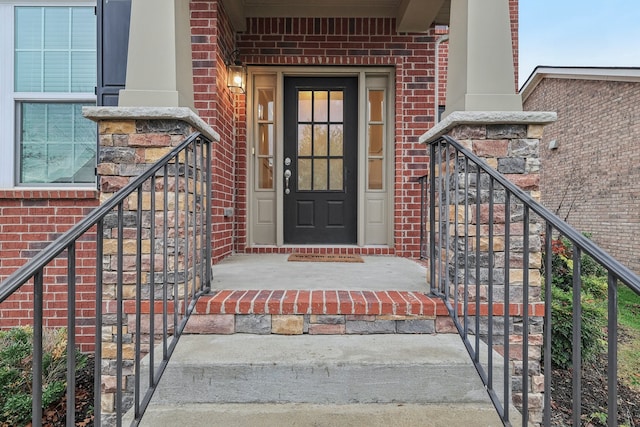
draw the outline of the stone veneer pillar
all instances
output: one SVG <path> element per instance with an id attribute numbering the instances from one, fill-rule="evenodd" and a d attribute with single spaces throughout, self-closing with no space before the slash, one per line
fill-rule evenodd
<path id="1" fill-rule="evenodd" d="M 105 201 L 186 139 L 192 132 L 199 131 L 212 142 L 219 141 L 219 135 L 206 124 L 188 108 L 122 107 L 85 107 L 82 114 L 98 123 L 99 137 L 98 181 L 100 186 L 100 201 Z M 124 236 L 123 247 L 123 355 L 122 371 L 123 389 L 123 410 L 127 410 L 133 403 L 133 392 L 135 345 L 135 333 L 142 333 L 142 353 L 149 351 L 149 311 L 141 313 L 143 330 L 135 331 L 136 265 L 135 261 L 137 240 L 142 239 L 142 298 L 148 300 L 151 294 L 149 274 L 159 275 L 157 267 L 162 268 L 160 259 L 156 260 L 156 272 L 149 272 L 150 244 L 150 234 L 154 231 L 149 229 L 150 207 L 150 191 L 155 188 L 158 209 L 164 195 L 163 176 L 157 175 L 153 188 L 147 182 L 142 191 L 142 236 L 136 234 L 137 194 L 133 194 L 123 205 Z M 116 298 L 117 264 L 116 260 L 117 232 L 116 218 L 115 214 L 105 217 L 103 255 L 103 269 L 102 380 L 102 425 L 115 425 L 116 366 L 117 335 Z M 156 258 L 163 247 L 173 247 L 176 240 L 184 236 L 185 218 L 181 217 L 178 222 L 178 230 L 169 230 L 166 241 L 156 240 Z M 188 280 L 182 285 L 183 272 L 174 272 L 171 266 L 164 284 L 161 278 L 154 280 L 156 294 L 166 285 L 191 286 L 192 281 Z M 185 260 L 182 253 L 178 261 L 180 266 L 190 265 L 189 274 L 197 275 L 196 270 L 202 261 L 206 267 L 210 265 L 211 260 Z M 172 176 L 168 193 L 169 204 L 175 199 L 176 188 Z M 155 322 L 157 335 L 162 333 L 162 322 L 159 316 Z M 183 172 L 179 172 L 178 187 L 183 188 L 185 178 Z M 162 220 L 161 214 L 156 221 L 156 237 Z M 204 173 L 196 164 L 193 173 L 200 174 Z M 184 194 L 180 194 L 178 203 L 184 204 Z M 184 170 L 184 165 L 173 166 L 178 171 Z M 202 200 L 211 204 L 210 196 Z M 209 244 L 208 240 L 197 244 Z"/>
<path id="2" fill-rule="evenodd" d="M 544 125 L 555 121 L 556 113 L 526 112 L 456 112 L 451 114 L 430 131 L 421 137 L 420 141 L 429 144 L 443 135 L 451 136 L 528 194 L 535 200 L 539 201 L 540 163 L 538 153 Z M 543 311 L 540 302 L 542 298 L 541 286 L 542 246 L 543 228 L 532 214 L 529 221 L 529 239 L 528 284 L 523 283 L 523 257 L 521 233 L 524 229 L 521 215 L 514 215 L 514 199 L 511 203 L 512 212 L 509 268 L 510 304 L 523 310 L 527 307 L 531 314 L 529 328 L 529 411 L 531 424 L 540 424 L 542 420 L 544 382 L 541 370 Z M 481 230 L 480 248 L 481 256 L 480 275 L 478 279 L 482 305 L 487 306 L 489 268 L 493 269 L 493 290 L 494 306 L 504 304 L 504 274 L 499 267 L 505 265 L 504 254 L 505 242 L 504 203 L 494 203 L 494 217 L 493 264 L 489 266 L 488 211 L 488 202 L 480 204 Z M 522 408 L 522 384 L 520 380 L 522 369 L 522 315 L 512 315 L 509 358 L 511 364 L 513 403 L 517 408 Z M 444 261 L 452 291 L 464 296 L 464 270 L 468 269 L 471 282 L 469 296 L 470 305 L 475 305 L 475 266 L 461 265 L 459 260 L 452 259 Z M 461 212 L 464 201 L 453 196 L 451 206 L 442 210 L 449 213 L 450 227 L 454 227 L 453 219 L 456 211 Z M 476 227 L 474 223 L 466 237 L 472 246 L 469 250 L 475 252 L 476 236 Z M 495 351 L 501 351 L 504 337 L 496 330 L 493 335 Z M 480 323 L 480 335 L 486 337 L 488 318 L 484 317 Z M 475 222 L 477 205 L 472 204 L 467 217 Z M 523 286 L 528 286 L 529 302 L 521 302 Z M 454 265 L 458 263 L 458 277 L 453 277 Z M 446 249 L 437 244 L 437 256 Z M 486 316 L 486 310 L 481 309 L 481 315 Z M 483 264 L 482 256 L 488 260 Z M 431 279 L 428 272 L 427 282 Z M 497 329 L 503 330 L 501 324 Z"/>

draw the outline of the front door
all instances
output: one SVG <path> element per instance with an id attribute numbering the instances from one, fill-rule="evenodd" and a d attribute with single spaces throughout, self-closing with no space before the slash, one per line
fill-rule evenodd
<path id="1" fill-rule="evenodd" d="M 356 244 L 357 235 L 357 77 L 345 77 L 311 78 L 307 77 L 285 77 L 284 110 L 284 239 L 286 244 Z"/>

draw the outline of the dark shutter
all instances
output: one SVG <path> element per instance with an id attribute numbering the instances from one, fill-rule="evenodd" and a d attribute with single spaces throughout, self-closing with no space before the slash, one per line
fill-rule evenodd
<path id="1" fill-rule="evenodd" d="M 117 106 L 119 90 L 125 87 L 130 18 L 131 6 L 131 0 L 98 0 L 97 5 L 98 44 L 97 61 L 97 106 Z"/>

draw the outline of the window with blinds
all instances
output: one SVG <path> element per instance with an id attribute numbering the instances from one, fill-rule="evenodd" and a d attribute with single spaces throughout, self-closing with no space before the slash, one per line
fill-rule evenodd
<path id="1" fill-rule="evenodd" d="M 93 7 L 52 6 L 44 7 L 20 6 L 15 8 L 14 25 L 14 92 L 18 127 L 17 138 L 18 142 L 17 181 L 21 184 L 90 184 L 95 183 L 96 141 L 96 125 L 82 116 L 81 111 L 82 105 L 95 105 L 96 65 L 96 20 Z"/>

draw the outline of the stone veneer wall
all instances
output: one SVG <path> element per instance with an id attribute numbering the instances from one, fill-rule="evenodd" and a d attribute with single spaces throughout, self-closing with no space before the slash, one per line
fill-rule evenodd
<path id="1" fill-rule="evenodd" d="M 528 352 L 528 405 L 531 424 L 542 423 L 544 379 L 541 369 L 543 314 L 541 279 L 543 226 L 533 214 L 529 216 L 529 259 L 524 261 L 524 220 L 522 203 L 511 197 L 510 208 L 509 260 L 505 260 L 505 207 L 504 192 L 497 183 L 494 188 L 493 223 L 493 246 L 489 249 L 489 176 L 480 174 L 480 202 L 476 203 L 476 170 L 471 162 L 469 188 L 465 189 L 464 175 L 461 170 L 464 166 L 448 151 L 449 156 L 435 171 L 437 181 L 444 173 L 445 163 L 451 172 L 458 161 L 458 175 L 450 178 L 450 205 L 437 207 L 436 225 L 441 217 L 449 217 L 441 221 L 436 236 L 436 260 L 442 260 L 438 271 L 442 271 L 441 277 L 435 276 L 440 283 L 439 289 L 448 282 L 452 296 L 456 292 L 462 304 L 465 292 L 465 268 L 468 273 L 469 283 L 468 290 L 470 335 L 475 333 L 476 290 L 480 296 L 480 337 L 486 344 L 489 332 L 487 312 L 490 293 L 493 301 L 494 325 L 492 330 L 493 350 L 504 356 L 504 327 L 505 269 L 509 269 L 509 303 L 523 303 L 523 290 L 527 286 L 529 311 Z M 540 199 L 540 173 L 539 146 L 544 124 L 553 121 L 553 115 L 527 123 L 525 113 L 512 113 L 513 125 L 498 113 L 492 116 L 481 113 L 471 121 L 474 113 L 460 113 L 459 117 L 450 119 L 453 124 L 438 134 L 422 139 L 426 142 L 436 140 L 439 135 L 449 135 L 536 200 Z M 510 314 L 508 359 L 511 363 L 513 403 L 517 408 L 522 408 L 523 321 L 522 314 L 509 309 Z M 480 215 L 480 240 L 479 278 L 476 271 L 476 215 L 478 208 Z M 469 258 L 465 261 L 463 252 L 454 256 L 454 246 L 459 251 L 463 250 L 466 241 L 469 249 Z M 463 226 L 465 219 L 470 221 L 467 236 Z M 468 211 L 465 212 L 465 194 L 468 194 Z M 524 282 L 524 270 L 528 271 L 528 283 Z M 459 187 L 457 195 L 453 186 L 457 180 Z M 466 119 L 455 122 L 466 114 Z M 432 266 L 438 268 L 436 261 Z"/>
<path id="2" fill-rule="evenodd" d="M 505 216 L 507 215 L 503 192 L 496 185 L 494 199 L 494 213 L 493 265 L 489 258 L 489 202 L 483 199 L 479 204 L 471 204 L 469 214 L 472 221 L 467 238 L 470 244 L 469 251 L 474 254 L 476 247 L 476 209 L 480 209 L 481 232 L 480 245 L 480 278 L 476 277 L 475 260 L 470 260 L 466 267 L 473 285 L 469 286 L 469 304 L 475 304 L 476 286 L 480 286 L 480 301 L 488 301 L 490 291 L 496 303 L 503 303 L 505 292 L 505 265 L 509 266 L 510 301 L 523 301 L 523 287 L 528 286 L 529 304 L 541 301 L 542 232 L 543 228 L 534 215 L 529 216 L 529 259 L 524 266 L 524 227 L 522 206 L 512 197 L 510 215 L 510 260 L 505 261 Z M 470 125 L 457 127 L 448 134 L 459 141 L 475 154 L 536 200 L 540 199 L 539 184 L 540 180 L 539 141 L 542 136 L 543 125 L 507 125 L 498 124 L 480 126 Z M 538 424 L 542 422 L 544 379 L 541 368 L 543 317 L 530 316 L 528 344 L 529 359 L 528 404 L 531 422 Z M 523 345 L 522 315 L 511 316 L 508 357 L 512 364 L 512 382 L 513 402 L 517 408 L 522 408 L 522 382 L 520 377 L 522 373 Z M 492 337 L 495 351 L 504 356 L 503 316 L 496 315 Z M 459 272 L 458 279 L 450 277 L 460 298 L 464 295 L 464 267 Z M 488 317 L 482 317 L 480 324 L 480 336 L 483 341 L 487 340 L 489 332 Z M 482 197 L 489 197 L 489 179 L 484 179 L 481 173 L 480 188 Z M 528 269 L 529 281 L 524 284 L 524 269 Z M 489 283 L 489 269 L 493 269 L 493 284 Z M 469 195 L 475 195 L 475 188 L 468 188 Z M 475 333 L 473 325 L 471 333 Z"/>
<path id="3" fill-rule="evenodd" d="M 102 344 L 102 420 L 107 426 L 115 422 L 118 358 L 118 333 L 122 329 L 122 409 L 127 410 L 133 403 L 135 368 L 136 334 L 140 332 L 141 344 L 139 350 L 143 357 L 152 345 L 149 330 L 154 329 L 154 343 L 161 343 L 163 320 L 161 300 L 165 287 L 169 298 L 168 334 L 172 335 L 175 328 L 173 312 L 174 301 L 179 301 L 178 322 L 182 319 L 189 299 L 202 284 L 202 275 L 211 264 L 211 259 L 206 259 L 202 251 L 212 240 L 205 232 L 206 204 L 212 204 L 211 196 L 206 194 L 206 167 L 211 161 L 204 150 L 188 148 L 167 166 L 166 192 L 168 212 L 164 214 L 165 182 L 165 168 L 160 169 L 152 180 L 145 181 L 140 194 L 136 191 L 123 201 L 122 272 L 118 273 L 118 213 L 116 209 L 104 219 L 103 241 Z M 102 202 L 107 200 L 198 130 L 198 120 L 189 109 L 114 109 L 97 107 L 86 115 L 99 123 L 100 145 L 98 171 Z M 141 331 L 136 331 L 136 310 L 124 310 L 125 306 L 135 308 L 137 298 L 147 302 L 155 300 L 154 327 L 149 312 L 139 314 Z M 121 325 L 118 324 L 118 308 L 122 309 Z M 215 139 L 215 132 L 204 133 L 208 138 Z M 184 251 L 185 241 L 189 241 L 189 253 Z M 138 273 L 141 277 L 138 289 Z M 138 255 L 138 244 L 142 250 Z"/>

